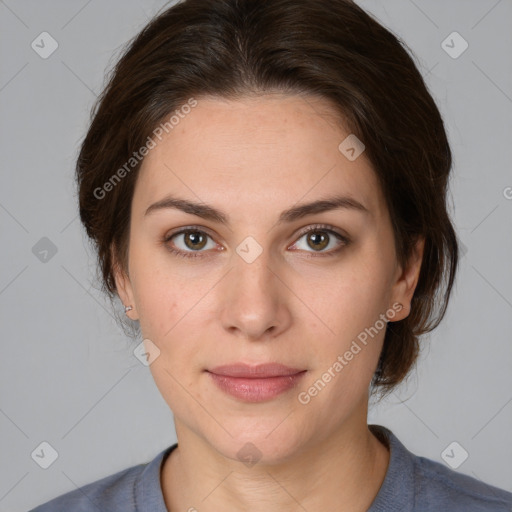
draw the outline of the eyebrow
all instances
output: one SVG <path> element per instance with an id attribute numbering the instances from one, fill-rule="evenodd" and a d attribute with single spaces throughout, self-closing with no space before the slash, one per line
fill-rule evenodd
<path id="1" fill-rule="evenodd" d="M 279 217 L 277 224 L 290 223 L 312 214 L 315 214 L 338 209 L 345 209 L 357 211 L 364 213 L 371 213 L 363 204 L 351 197 L 338 195 L 332 197 L 298 205 L 282 212 Z M 229 219 L 228 215 L 212 206 L 172 196 L 168 196 L 160 200 L 149 206 L 145 212 L 145 216 L 160 210 L 171 209 L 179 210 L 220 224 L 229 225 Z"/>

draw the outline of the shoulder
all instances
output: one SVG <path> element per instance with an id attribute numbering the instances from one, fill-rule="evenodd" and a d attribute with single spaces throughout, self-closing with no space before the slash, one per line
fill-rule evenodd
<path id="1" fill-rule="evenodd" d="M 482 511 L 512 512 L 512 493 L 483 482 L 477 479 L 451 469 L 437 462 L 424 457 L 414 456 L 415 465 L 416 499 L 419 507 L 430 506 L 432 510 L 446 509 L 454 512 L 459 511 L 484 512 Z"/>
<path id="2" fill-rule="evenodd" d="M 136 510 L 134 500 L 135 482 L 146 465 L 142 464 L 121 471 L 83 486 L 75 490 L 68 492 L 37 507 L 29 512 L 87 512 L 95 510 L 123 511 L 130 512 Z"/>
<path id="3" fill-rule="evenodd" d="M 453 512 L 512 512 L 512 493 L 496 487 L 454 470 L 439 462 L 415 454 L 409 451 L 388 428 L 378 425 L 371 425 L 370 429 L 390 450 L 390 460 L 384 481 L 369 512 L 387 512 L 391 510 L 399 510 L 415 512 L 438 512 L 442 510 Z"/>
<path id="4" fill-rule="evenodd" d="M 136 512 L 142 506 L 153 506 L 152 510 L 159 512 L 163 503 L 159 476 L 161 464 L 164 459 L 176 445 L 163 449 L 151 462 L 136 465 L 103 478 L 66 493 L 36 507 L 28 512 L 98 512 L 102 511 L 117 512 Z"/>

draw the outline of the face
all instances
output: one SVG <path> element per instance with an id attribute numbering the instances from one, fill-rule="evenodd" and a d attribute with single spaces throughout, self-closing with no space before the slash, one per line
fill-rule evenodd
<path id="1" fill-rule="evenodd" d="M 132 200 L 128 272 L 115 275 L 122 302 L 134 306 L 129 317 L 139 320 L 147 350 L 156 357 L 149 367 L 161 394 L 174 413 L 177 435 L 192 436 L 234 461 L 241 448 L 249 442 L 256 446 L 263 463 L 282 461 L 347 427 L 366 422 L 368 388 L 379 358 L 385 331 L 385 317 L 395 322 L 406 316 L 419 271 L 420 254 L 406 269 L 398 266 L 389 214 L 375 174 L 364 153 L 351 161 L 337 147 L 350 134 L 339 125 L 327 100 L 283 95 L 269 95 L 235 101 L 200 97 L 197 104 L 145 157 Z M 267 367 L 262 375 L 247 374 L 254 366 L 274 362 L 292 369 Z M 248 365 L 221 370 L 220 365 Z M 326 201 L 339 201 L 328 209 Z"/>

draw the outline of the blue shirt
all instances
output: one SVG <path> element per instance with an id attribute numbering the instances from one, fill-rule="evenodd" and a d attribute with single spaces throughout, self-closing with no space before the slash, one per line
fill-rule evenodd
<path id="1" fill-rule="evenodd" d="M 370 429 L 390 447 L 390 459 L 384 482 L 367 512 L 512 512 L 512 493 L 484 483 L 474 478 L 457 472 L 438 462 L 412 454 L 405 447 L 388 428 L 377 425 L 369 425 Z M 174 444 L 162 451 L 149 463 L 134 466 L 76 489 L 37 507 L 28 512 L 167 512 L 160 483 L 160 471 L 163 461 L 178 444 Z"/>

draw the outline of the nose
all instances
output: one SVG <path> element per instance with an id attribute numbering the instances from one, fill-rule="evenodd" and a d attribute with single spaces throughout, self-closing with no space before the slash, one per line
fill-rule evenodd
<path id="1" fill-rule="evenodd" d="M 231 334 L 252 341 L 264 340 L 276 337 L 290 327 L 292 317 L 289 307 L 289 303 L 292 293 L 285 283 L 276 266 L 275 262 L 270 261 L 268 251 L 263 250 L 252 262 L 235 253 L 228 273 L 220 283 L 219 292 L 220 316 L 223 328 Z"/>

